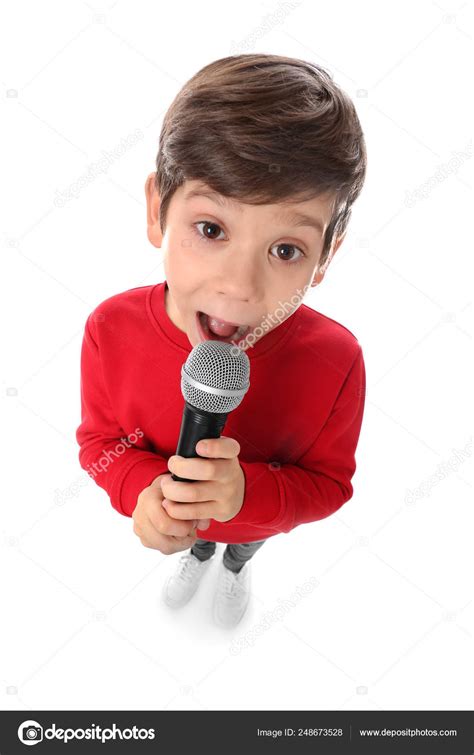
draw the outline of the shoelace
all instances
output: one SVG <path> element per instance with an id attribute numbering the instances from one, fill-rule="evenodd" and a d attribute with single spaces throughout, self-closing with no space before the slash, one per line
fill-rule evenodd
<path id="1" fill-rule="evenodd" d="M 194 561 L 194 557 L 192 556 L 186 555 L 181 557 L 181 561 L 183 565 L 183 567 L 180 572 L 180 578 L 187 580 L 191 579 L 196 569 L 197 565 Z"/>
<path id="2" fill-rule="evenodd" d="M 240 582 L 239 579 L 241 573 L 234 573 L 227 569 L 225 569 L 225 577 L 223 585 L 223 590 L 226 596 L 227 597 L 232 598 L 233 596 L 243 592 L 244 588 Z"/>

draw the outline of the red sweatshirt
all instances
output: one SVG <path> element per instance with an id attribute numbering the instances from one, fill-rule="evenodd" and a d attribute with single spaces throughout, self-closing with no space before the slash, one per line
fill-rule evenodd
<path id="1" fill-rule="evenodd" d="M 199 538 L 222 543 L 241 543 L 265 539 L 304 524 L 325 518 L 340 508 L 353 494 L 351 479 L 356 469 L 355 454 L 360 432 L 365 400 L 365 367 L 361 348 L 355 336 L 344 326 L 303 304 L 288 318 L 245 351 L 250 361 L 250 386 L 240 405 L 228 415 L 223 435 L 237 439 L 241 447 L 239 459 L 246 481 L 244 503 L 237 516 L 223 524 L 212 519 L 208 530 L 197 530 Z M 81 355 L 81 423 L 76 431 L 81 466 L 108 494 L 113 508 L 131 518 L 139 493 L 160 474 L 169 472 L 166 461 L 176 453 L 184 404 L 180 386 L 182 366 L 192 348 L 187 336 L 173 324 L 165 310 L 165 282 L 134 288 L 106 299 L 90 314 L 86 322 Z"/>

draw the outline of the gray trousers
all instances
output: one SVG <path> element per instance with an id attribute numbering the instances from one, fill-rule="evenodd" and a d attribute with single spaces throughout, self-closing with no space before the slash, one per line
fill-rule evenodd
<path id="1" fill-rule="evenodd" d="M 223 560 L 225 567 L 237 573 L 241 570 L 244 565 L 267 540 L 263 540 L 238 544 L 227 544 L 226 548 L 223 555 Z M 202 539 L 197 539 L 190 550 L 193 555 L 201 561 L 205 561 L 214 555 L 216 548 L 216 543 Z"/>

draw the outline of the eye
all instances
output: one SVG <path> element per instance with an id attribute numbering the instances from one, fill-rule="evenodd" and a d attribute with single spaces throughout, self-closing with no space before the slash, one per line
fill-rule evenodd
<path id="1" fill-rule="evenodd" d="M 212 221 L 199 221 L 191 225 L 193 229 L 200 239 L 207 241 L 224 240 L 218 236 L 224 232 L 219 224 Z M 275 244 L 270 248 L 284 249 L 282 256 L 272 255 L 281 261 L 295 264 L 304 259 L 306 255 L 300 248 L 295 245 L 287 243 L 278 243 L 280 244 Z M 295 249 L 300 255 L 294 258 L 294 253 Z M 202 226 L 205 227 L 201 230 L 198 226 Z M 293 249 L 293 254 L 291 253 Z"/>
<path id="2" fill-rule="evenodd" d="M 220 229 L 221 232 L 223 232 L 219 225 L 211 221 L 200 221 L 193 224 L 194 228 L 197 228 L 202 225 L 206 227 L 204 231 L 198 229 L 197 232 L 202 238 L 209 240 L 220 240 L 216 234 L 216 229 Z"/>
<path id="3" fill-rule="evenodd" d="M 283 256 L 276 257 L 282 261 L 289 261 L 290 263 L 294 263 L 298 262 L 306 256 L 299 248 L 292 244 L 284 243 L 275 244 L 272 248 L 283 249 Z M 301 255 L 295 259 L 287 257 L 288 253 L 287 249 L 288 250 L 297 250 Z"/>

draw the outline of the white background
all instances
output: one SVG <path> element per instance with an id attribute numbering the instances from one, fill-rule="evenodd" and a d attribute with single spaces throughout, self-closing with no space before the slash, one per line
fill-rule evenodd
<path id="1" fill-rule="evenodd" d="M 5 3 L 0 21 L 1 279 L 2 326 L 1 367 L 2 449 L 0 709 L 472 709 L 472 584 L 471 391 L 472 201 L 468 69 L 472 50 L 468 2 L 242 2 L 48 2 Z M 253 51 L 295 56 L 324 65 L 355 102 L 367 141 L 369 166 L 364 191 L 354 207 L 349 232 L 322 284 L 309 292 L 304 302 L 350 328 L 362 345 L 367 371 L 366 411 L 358 449 L 353 498 L 335 515 L 270 539 L 252 561 L 252 600 L 242 623 L 229 632 L 213 625 L 210 610 L 215 584 L 215 562 L 192 602 L 176 613 L 160 603 L 161 586 L 179 558 L 144 548 L 132 530 L 132 520 L 116 513 L 105 494 L 79 466 L 75 431 L 80 421 L 79 358 L 85 318 L 99 302 L 118 292 L 165 279 L 160 252 L 146 240 L 144 182 L 154 167 L 162 116 L 183 84 L 200 68 L 218 57 Z M 138 129 L 141 137 L 61 206 L 58 198 Z"/>

